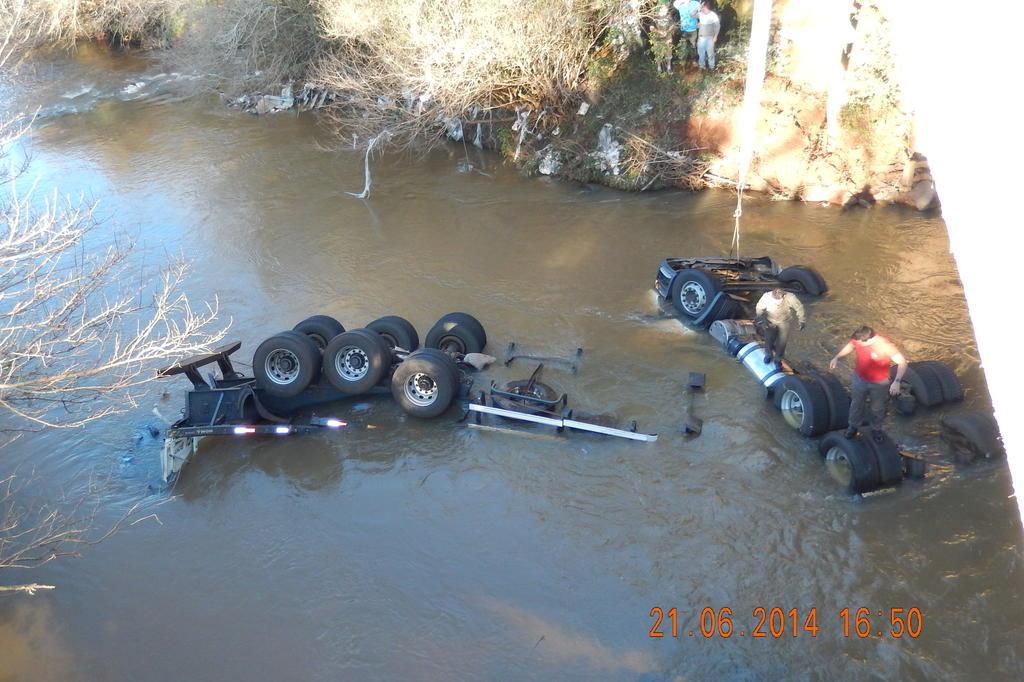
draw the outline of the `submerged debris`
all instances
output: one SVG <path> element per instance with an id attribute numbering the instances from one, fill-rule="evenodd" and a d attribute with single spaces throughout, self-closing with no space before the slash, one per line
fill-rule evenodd
<path id="1" fill-rule="evenodd" d="M 302 111 L 317 109 L 334 100 L 336 96 L 324 89 L 320 88 L 306 82 L 297 96 L 293 94 L 293 87 L 291 83 L 284 87 L 279 95 L 275 95 L 256 93 L 243 95 L 233 100 L 229 104 L 256 115 L 264 115 L 294 109 Z"/>

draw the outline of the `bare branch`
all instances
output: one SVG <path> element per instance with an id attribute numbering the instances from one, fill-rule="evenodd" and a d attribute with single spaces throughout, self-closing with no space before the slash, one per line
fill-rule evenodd
<path id="1" fill-rule="evenodd" d="M 0 257 L 0 447 L 29 431 L 57 427 L 79 427 L 108 415 L 134 407 L 141 388 L 155 378 L 155 363 L 168 364 L 185 356 L 206 351 L 223 338 L 227 328 L 215 326 L 218 314 L 217 300 L 195 308 L 181 290 L 188 268 L 181 259 L 172 260 L 157 272 L 138 271 L 131 261 L 133 243 L 119 234 L 99 229 L 94 205 L 53 194 L 40 196 L 35 186 L 21 192 L 17 164 L 0 171 Z M 84 547 L 103 541 L 134 518 L 142 503 L 132 506 L 104 530 L 95 527 L 108 481 L 94 479 L 49 499 L 34 499 L 29 485 L 35 477 L 11 475 L 0 480 L 0 568 L 35 568 L 61 557 L 77 556 Z M 27 129 L 25 121 L 4 121 L 0 123 L 0 158 L 6 155 Z M 32 594 L 49 586 L 33 584 L 0 587 L 0 593 Z"/>

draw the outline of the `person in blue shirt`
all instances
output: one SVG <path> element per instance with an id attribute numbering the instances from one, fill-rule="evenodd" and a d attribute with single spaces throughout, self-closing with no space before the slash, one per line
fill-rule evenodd
<path id="1" fill-rule="evenodd" d="M 681 64 L 689 60 L 696 60 L 696 50 L 699 22 L 698 15 L 701 4 L 699 0 L 674 0 L 673 4 L 679 13 L 680 21 L 681 39 L 679 43 L 679 58 Z"/>

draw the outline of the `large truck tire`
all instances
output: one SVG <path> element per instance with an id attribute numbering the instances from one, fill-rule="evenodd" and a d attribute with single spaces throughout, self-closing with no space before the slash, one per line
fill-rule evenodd
<path id="1" fill-rule="evenodd" d="M 944 416 L 939 420 L 943 430 L 942 435 L 958 461 L 969 463 L 979 459 L 992 459 L 1005 457 L 1005 448 L 1001 438 L 997 422 L 990 412 L 975 411 Z"/>
<path id="2" fill-rule="evenodd" d="M 376 332 L 364 328 L 344 332 L 330 341 L 324 351 L 323 360 L 323 373 L 328 382 L 336 389 L 348 395 L 359 395 L 365 393 L 379 383 L 391 365 L 390 352 L 385 342 Z"/>
<path id="3" fill-rule="evenodd" d="M 294 397 L 306 389 L 319 374 L 321 365 L 321 353 L 315 342 L 307 335 L 293 331 L 285 331 L 268 338 L 257 347 L 253 359 L 253 371 L 257 386 L 270 395 L 281 397 Z"/>
<path id="4" fill-rule="evenodd" d="M 717 277 L 710 273 L 695 268 L 684 268 L 678 271 L 671 284 L 669 297 L 678 312 L 692 319 L 699 318 L 721 289 L 721 285 Z"/>
<path id="5" fill-rule="evenodd" d="M 391 380 L 392 395 L 403 411 L 411 416 L 419 418 L 431 418 L 439 416 L 449 408 L 457 396 L 457 386 L 452 379 L 454 362 L 450 357 L 425 354 L 421 351 L 416 351 L 408 356 L 396 369 Z"/>
<path id="6" fill-rule="evenodd" d="M 851 401 L 851 395 L 836 375 L 828 371 L 824 371 L 813 368 L 807 373 L 817 381 L 824 391 L 828 404 L 830 416 L 828 430 L 838 430 L 847 428 Z"/>
<path id="7" fill-rule="evenodd" d="M 941 387 L 944 402 L 960 402 L 964 397 L 962 384 L 951 366 L 941 361 L 929 360 L 912 363 L 917 370 L 923 367 L 928 367 L 938 379 Z"/>
<path id="8" fill-rule="evenodd" d="M 304 334 L 312 339 L 322 352 L 331 339 L 345 331 L 343 325 L 333 317 L 326 315 L 313 315 L 301 321 L 293 327 L 293 331 Z"/>
<path id="9" fill-rule="evenodd" d="M 903 463 L 898 447 L 887 434 L 880 432 L 880 437 L 876 439 L 874 434 L 865 438 L 875 455 L 878 464 L 879 474 L 879 487 L 887 487 L 901 484 L 903 477 Z"/>
<path id="10" fill-rule="evenodd" d="M 798 375 L 789 375 L 782 378 L 774 388 L 774 404 L 781 412 L 786 423 L 806 437 L 815 437 L 827 432 L 831 419 L 828 400 L 822 386 L 814 379 Z"/>
<path id="11" fill-rule="evenodd" d="M 846 491 L 852 494 L 861 494 L 875 490 L 879 487 L 880 479 L 878 463 L 873 451 L 863 438 L 846 439 L 842 432 L 828 432 L 819 443 L 819 451 L 823 458 L 830 476 L 844 487 Z"/>
<path id="12" fill-rule="evenodd" d="M 457 364 L 452 357 L 443 351 L 433 348 L 424 347 L 415 352 L 421 357 L 434 357 L 443 363 L 445 367 L 449 369 L 454 383 L 456 387 L 460 387 L 462 375 Z"/>
<path id="13" fill-rule="evenodd" d="M 392 315 L 379 318 L 367 324 L 366 328 L 375 331 L 383 337 L 392 351 L 398 348 L 411 352 L 419 348 L 420 341 L 415 327 L 407 320 L 401 317 Z"/>
<path id="14" fill-rule="evenodd" d="M 944 396 L 939 378 L 932 368 L 927 365 L 922 366 L 916 362 L 910 362 L 902 380 L 907 383 L 918 404 L 927 407 L 934 407 L 944 402 Z M 894 379 L 897 369 L 894 365 L 889 376 Z"/>
<path id="15" fill-rule="evenodd" d="M 426 335 L 424 346 L 431 348 L 440 349 L 450 354 L 455 353 L 463 355 L 470 353 L 479 353 L 483 351 L 487 341 L 486 334 L 482 326 L 477 319 L 465 313 L 449 313 L 438 320 Z"/>
<path id="16" fill-rule="evenodd" d="M 796 265 L 781 270 L 776 277 L 781 282 L 792 285 L 806 293 L 813 296 L 821 296 L 827 292 L 827 285 L 823 277 L 814 269 L 808 266 Z"/>

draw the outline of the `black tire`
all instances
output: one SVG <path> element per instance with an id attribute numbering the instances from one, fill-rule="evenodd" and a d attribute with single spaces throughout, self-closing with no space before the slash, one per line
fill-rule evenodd
<path id="1" fill-rule="evenodd" d="M 914 364 L 916 368 L 927 366 L 937 377 L 940 383 L 942 395 L 945 402 L 955 402 L 962 401 L 964 396 L 962 385 L 954 370 L 945 362 L 930 360 L 932 361 L 919 361 Z"/>
<path id="2" fill-rule="evenodd" d="M 943 438 L 951 447 L 957 459 L 968 462 L 978 459 L 992 459 L 1005 457 L 1005 449 L 1001 439 L 997 422 L 991 413 L 978 411 L 943 416 L 940 420 L 943 430 Z"/>
<path id="3" fill-rule="evenodd" d="M 912 416 L 916 413 L 917 405 L 917 399 L 911 394 L 908 393 L 899 395 L 894 401 L 896 410 L 900 415 L 908 417 Z"/>
<path id="4" fill-rule="evenodd" d="M 411 352 L 419 348 L 419 339 L 417 331 L 409 321 L 399 316 L 386 316 L 368 323 L 365 328 L 375 331 L 383 337 L 391 350 L 398 348 Z"/>
<path id="5" fill-rule="evenodd" d="M 293 327 L 293 331 L 309 336 L 322 352 L 332 338 L 345 331 L 343 325 L 333 317 L 325 315 L 313 315 L 300 322 Z"/>
<path id="6" fill-rule="evenodd" d="M 674 278 L 670 287 L 670 299 L 678 312 L 692 319 L 700 317 L 716 295 L 721 289 L 721 285 L 717 277 L 702 270 L 690 268 L 684 268 L 679 271 Z"/>
<path id="7" fill-rule="evenodd" d="M 716 307 L 704 318 L 703 323 L 705 326 L 709 326 L 714 322 L 719 320 L 736 319 L 742 314 L 742 308 L 740 304 L 728 295 L 723 295 L 718 300 Z"/>
<path id="8" fill-rule="evenodd" d="M 930 366 L 926 365 L 922 366 L 916 362 L 911 362 L 908 366 L 903 379 L 908 385 L 918 404 L 927 407 L 933 407 L 942 403 L 944 399 L 941 383 L 938 376 Z M 894 365 L 889 376 L 894 379 L 897 369 Z"/>
<path id="9" fill-rule="evenodd" d="M 847 428 L 851 401 L 851 396 L 840 380 L 831 372 L 814 369 L 809 371 L 809 375 L 818 381 L 824 392 L 828 403 L 830 417 L 828 430 L 837 430 Z"/>
<path id="10" fill-rule="evenodd" d="M 462 375 L 457 364 L 451 356 L 440 350 L 433 348 L 421 348 L 415 353 L 419 356 L 428 357 L 433 357 L 444 363 L 450 370 L 454 384 L 458 388 L 461 383 L 461 379 Z"/>
<path id="11" fill-rule="evenodd" d="M 434 326 L 448 323 L 452 323 L 472 329 L 476 334 L 480 341 L 482 348 L 486 347 L 488 339 L 484 328 L 477 318 L 465 312 L 453 312 L 442 316 Z"/>
<path id="12" fill-rule="evenodd" d="M 830 420 L 829 404 L 823 387 L 815 379 L 798 375 L 787 375 L 775 385 L 773 395 L 774 405 L 782 412 L 785 423 L 807 437 L 816 437 L 828 431 Z"/>
<path id="13" fill-rule="evenodd" d="M 850 493 L 859 495 L 879 488 L 879 473 L 878 462 L 873 452 L 861 436 L 849 440 L 840 432 L 828 432 L 819 443 L 819 452 L 824 459 L 830 475 Z"/>
<path id="14" fill-rule="evenodd" d="M 253 359 L 253 371 L 257 386 L 270 395 L 282 397 L 294 397 L 306 389 L 319 375 L 321 364 L 321 353 L 314 341 L 305 335 L 294 331 L 285 331 L 268 338 L 257 347 Z"/>
<path id="15" fill-rule="evenodd" d="M 381 337 L 375 332 L 365 329 L 358 329 L 345 332 L 335 337 L 328 343 L 323 355 L 323 375 L 332 386 L 343 393 L 350 395 L 358 395 L 367 392 L 381 381 L 391 364 L 390 352 Z"/>
<path id="16" fill-rule="evenodd" d="M 538 381 L 531 382 L 527 380 L 517 380 L 506 383 L 501 390 L 511 393 L 542 399 L 548 401 L 556 401 L 560 395 L 550 386 Z M 535 414 L 546 412 L 546 408 L 538 403 L 492 394 L 491 403 L 501 409 L 513 410 Z"/>
<path id="17" fill-rule="evenodd" d="M 449 313 L 441 318 L 427 333 L 424 344 L 428 348 L 442 349 L 446 352 L 455 352 L 460 354 L 477 353 L 482 352 L 486 344 L 486 336 L 483 332 L 482 325 L 473 317 L 464 313 Z"/>
<path id="18" fill-rule="evenodd" d="M 903 463 L 898 447 L 887 434 L 881 433 L 881 442 L 876 441 L 873 433 L 870 437 L 865 438 L 875 455 L 879 471 L 879 487 L 885 487 L 897 485 L 903 481 Z"/>
<path id="19" fill-rule="evenodd" d="M 442 358 L 432 354 L 424 354 L 421 350 L 411 354 L 396 368 L 391 380 L 392 395 L 403 411 L 411 416 L 419 418 L 433 418 L 445 412 L 456 398 L 457 387 L 452 379 L 452 368 L 446 365 L 455 363 L 449 357 Z"/>
<path id="20" fill-rule="evenodd" d="M 807 266 L 796 265 L 786 268 L 779 272 L 776 277 L 779 281 L 795 287 L 812 296 L 821 296 L 827 292 L 827 285 L 823 277 L 815 270 Z"/>

